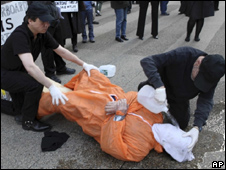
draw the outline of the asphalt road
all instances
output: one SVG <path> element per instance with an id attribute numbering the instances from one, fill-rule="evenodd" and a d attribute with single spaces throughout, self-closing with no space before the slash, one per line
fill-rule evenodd
<path id="1" fill-rule="evenodd" d="M 43 118 L 43 121 L 50 123 L 53 127 L 52 131 L 65 132 L 71 136 L 66 143 L 60 148 L 52 152 L 41 152 L 41 141 L 44 133 L 32 132 L 23 130 L 20 125 L 16 124 L 12 116 L 1 114 L 1 169 L 73 169 L 81 168 L 116 169 L 146 169 L 153 168 L 164 169 L 168 168 L 177 169 L 211 169 L 213 165 L 219 165 L 221 160 L 224 164 L 221 168 L 225 170 L 225 75 L 220 81 L 216 89 L 214 100 L 215 105 L 211 113 L 207 122 L 199 136 L 199 140 L 193 151 L 195 159 L 190 162 L 178 163 L 165 153 L 159 154 L 153 150 L 141 161 L 137 163 L 121 161 L 103 152 L 97 142 L 91 137 L 83 133 L 82 129 L 77 123 L 66 120 L 62 115 L 58 114 Z M 116 75 L 110 79 L 112 83 L 116 84 L 122 87 L 125 92 L 132 91 L 137 91 L 138 84 L 146 79 L 139 62 L 144 57 L 154 54 L 162 53 L 181 46 L 191 46 L 199 49 L 211 54 L 220 54 L 225 56 L 225 1 L 220 1 L 219 8 L 214 17 L 206 18 L 203 29 L 200 35 L 201 41 L 196 43 L 192 37 L 190 42 L 185 42 L 186 28 L 188 17 L 182 15 L 178 15 L 178 10 L 180 5 L 180 1 L 169 1 L 168 8 L 169 16 L 163 16 L 159 15 L 159 40 L 151 38 L 151 15 L 149 6 L 146 22 L 144 40 L 139 40 L 136 34 L 139 10 L 139 5 L 134 4 L 132 10 L 127 19 L 127 35 L 129 41 L 121 43 L 115 41 L 115 15 L 113 10 L 110 6 L 110 1 L 103 2 L 102 11 L 102 15 L 94 20 L 99 21 L 100 25 L 94 25 L 95 43 L 90 43 L 82 44 L 80 34 L 78 37 L 78 47 L 79 51 L 75 54 L 84 61 L 99 66 L 107 64 L 112 64 L 116 66 Z M 74 75 L 63 75 L 59 77 L 65 85 Z M 67 66 L 76 69 L 78 74 L 82 68 L 71 62 L 67 62 Z M 72 51 L 71 41 L 68 39 L 65 47 Z M 35 62 L 43 71 L 41 57 Z M 196 97 L 191 102 L 191 108 L 193 112 L 195 108 Z M 191 117 L 188 130 L 192 125 L 193 121 L 193 114 Z M 192 35 L 194 37 L 194 29 Z"/>

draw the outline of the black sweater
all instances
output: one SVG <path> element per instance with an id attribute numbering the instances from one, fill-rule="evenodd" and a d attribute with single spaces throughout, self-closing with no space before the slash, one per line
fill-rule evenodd
<path id="1" fill-rule="evenodd" d="M 203 126 L 208 118 L 209 114 L 212 109 L 213 105 L 213 97 L 216 86 L 215 86 L 205 93 L 201 91 L 195 86 L 193 81 L 191 78 L 191 74 L 194 63 L 199 56 L 206 56 L 207 53 L 197 49 L 190 47 L 180 47 L 176 49 L 165 53 L 150 56 L 143 59 L 140 62 L 145 74 L 148 78 L 148 82 L 156 88 L 161 86 L 165 86 L 167 95 L 167 98 L 176 101 L 187 101 L 193 98 L 198 95 L 197 106 L 195 112 L 195 116 L 194 125 L 201 127 Z"/>

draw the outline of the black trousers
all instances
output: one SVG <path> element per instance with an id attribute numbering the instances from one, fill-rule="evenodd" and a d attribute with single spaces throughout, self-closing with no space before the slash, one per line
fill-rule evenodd
<path id="1" fill-rule="evenodd" d="M 189 100 L 185 101 L 177 100 L 171 100 L 168 96 L 167 99 L 169 106 L 169 112 L 174 116 L 178 123 L 180 127 L 180 128 L 184 130 L 188 125 L 190 118 L 190 105 Z"/>
<path id="2" fill-rule="evenodd" d="M 23 116 L 23 121 L 32 120 L 34 120 L 37 114 L 39 105 L 39 100 L 40 100 L 43 88 L 43 85 L 41 84 L 28 74 L 28 73 L 20 71 L 9 71 L 2 68 L 1 69 L 1 88 L 9 92 L 12 98 L 13 103 L 17 114 L 22 114 Z"/>
<path id="3" fill-rule="evenodd" d="M 62 57 L 57 54 L 51 49 L 49 49 L 43 48 L 41 52 L 42 60 L 44 67 L 45 75 L 49 77 L 53 76 L 55 73 L 55 71 L 64 71 L 66 68 L 66 64 Z M 59 24 L 55 26 L 50 26 L 48 29 L 48 31 L 54 38 L 59 44 L 63 46 L 63 43 L 61 29 L 60 25 Z"/>
<path id="4" fill-rule="evenodd" d="M 152 24 L 151 33 L 153 36 L 157 36 L 158 34 L 158 17 L 159 5 L 159 1 L 143 1 L 139 1 L 140 8 L 139 12 L 139 16 L 138 21 L 137 31 L 136 35 L 140 37 L 143 37 L 144 33 L 146 17 L 147 13 L 147 9 L 148 9 L 149 2 L 151 3 L 151 8 Z"/>

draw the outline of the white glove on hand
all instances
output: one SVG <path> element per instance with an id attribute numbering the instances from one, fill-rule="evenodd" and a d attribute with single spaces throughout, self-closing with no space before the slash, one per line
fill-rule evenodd
<path id="1" fill-rule="evenodd" d="M 127 100 L 125 99 L 120 99 L 122 100 L 112 102 L 108 102 L 105 107 L 105 110 L 108 116 L 108 114 L 112 114 L 116 113 L 117 110 L 119 110 L 126 114 L 127 112 L 128 107 L 127 102 Z"/>
<path id="2" fill-rule="evenodd" d="M 165 88 L 157 88 L 155 91 L 155 96 L 154 96 L 157 101 L 161 103 L 164 103 L 166 100 L 166 93 Z"/>
<path id="3" fill-rule="evenodd" d="M 56 86 L 52 84 L 49 88 L 50 93 L 52 97 L 52 104 L 54 105 L 56 101 L 56 105 L 59 105 L 59 98 L 62 104 L 65 104 L 65 100 L 68 101 L 68 99 Z"/>
<path id="4" fill-rule="evenodd" d="M 99 72 L 99 70 L 96 66 L 88 64 L 84 62 L 83 66 L 83 70 L 84 68 L 88 74 L 89 78 L 90 76 L 90 70 L 93 69 L 98 70 Z"/>
<path id="5" fill-rule="evenodd" d="M 189 152 L 192 151 L 193 148 L 197 142 L 198 141 L 199 131 L 197 128 L 193 127 L 191 130 L 186 133 L 182 135 L 182 137 L 186 137 L 190 136 L 192 138 L 192 142 L 191 143 L 188 147 L 188 150 Z"/>

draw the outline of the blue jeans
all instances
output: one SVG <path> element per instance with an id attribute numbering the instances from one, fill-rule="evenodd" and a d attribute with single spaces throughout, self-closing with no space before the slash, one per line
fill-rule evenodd
<path id="1" fill-rule="evenodd" d="M 128 8 L 124 8 L 122 9 L 115 9 L 116 19 L 116 37 L 120 38 L 122 36 L 126 36 L 126 32 L 127 18 L 127 12 Z M 121 35 L 120 37 L 120 33 L 121 31 Z"/>
<path id="2" fill-rule="evenodd" d="M 169 1 L 160 1 L 160 6 L 161 14 L 165 14 L 167 10 L 167 5 Z"/>
<path id="3" fill-rule="evenodd" d="M 81 11 L 81 14 L 83 23 L 83 27 L 82 38 L 86 40 L 87 40 L 86 25 L 86 19 L 87 19 L 89 34 L 89 39 L 93 39 L 94 38 L 93 27 L 93 9 L 91 9 L 89 10 Z"/>

